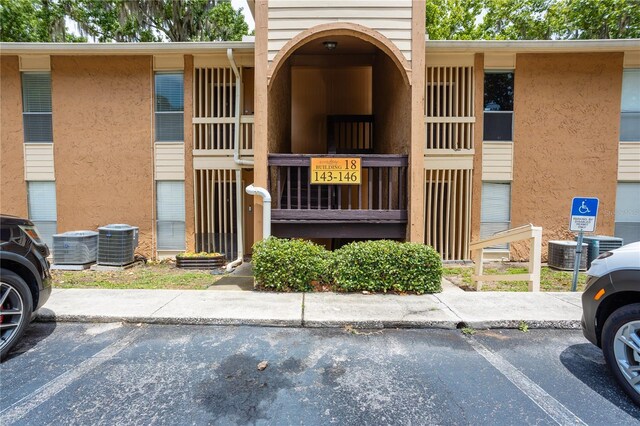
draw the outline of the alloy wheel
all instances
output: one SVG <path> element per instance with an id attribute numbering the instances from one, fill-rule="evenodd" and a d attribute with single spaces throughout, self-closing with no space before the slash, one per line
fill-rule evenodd
<path id="1" fill-rule="evenodd" d="M 640 321 L 631 321 L 620 327 L 616 333 L 614 341 L 613 350 L 617 365 L 622 374 L 635 391 L 640 395 Z"/>
<path id="2" fill-rule="evenodd" d="M 11 285 L 4 282 L 0 282 L 0 350 L 4 348 L 12 339 L 24 319 L 24 305 L 23 300 L 19 292 Z"/>

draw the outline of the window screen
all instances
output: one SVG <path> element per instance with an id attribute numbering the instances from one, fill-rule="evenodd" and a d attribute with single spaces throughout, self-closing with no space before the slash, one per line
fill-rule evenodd
<path id="1" fill-rule="evenodd" d="M 157 181 L 157 246 L 158 250 L 185 250 L 185 210 L 184 181 Z"/>
<path id="2" fill-rule="evenodd" d="M 52 245 L 52 237 L 57 231 L 56 191 L 55 182 L 46 182 L 32 181 L 28 183 L 28 202 L 29 218 L 37 227 L 44 242 L 51 247 Z"/>
<path id="3" fill-rule="evenodd" d="M 156 73 L 155 78 L 155 131 L 156 141 L 161 142 L 181 142 L 184 138 L 184 120 L 183 116 L 184 102 L 183 77 L 183 73 Z"/>
<path id="4" fill-rule="evenodd" d="M 620 141 L 640 141 L 640 69 L 625 69 L 623 75 L 621 110 L 620 137 Z"/>
<path id="5" fill-rule="evenodd" d="M 640 198 L 640 182 L 619 182 L 617 188 L 615 218 L 615 236 L 623 239 L 625 244 L 640 241 L 640 205 L 638 201 Z"/>
<path id="6" fill-rule="evenodd" d="M 486 72 L 484 82 L 484 111 L 483 140 L 488 141 L 513 141 L 513 105 L 514 83 L 514 72 Z"/>
<path id="7" fill-rule="evenodd" d="M 24 136 L 24 142 L 53 142 L 52 134 L 51 79 L 50 73 L 46 72 L 44 73 L 22 73 L 23 112 Z"/>
<path id="8" fill-rule="evenodd" d="M 481 225 L 480 230 L 481 238 L 487 238 L 498 232 L 509 229 L 510 225 L 510 206 L 511 202 L 510 197 L 511 187 L 511 183 L 496 183 L 484 182 L 482 186 L 481 205 Z M 508 244 L 488 248 L 493 249 L 504 250 L 508 249 Z"/>

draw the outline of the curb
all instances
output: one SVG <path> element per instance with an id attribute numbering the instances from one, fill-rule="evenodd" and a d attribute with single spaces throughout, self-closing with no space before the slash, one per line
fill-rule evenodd
<path id="1" fill-rule="evenodd" d="M 482 321 L 476 320 L 458 321 L 444 320 L 422 321 L 372 321 L 368 320 L 360 321 L 322 321 L 290 320 L 258 319 L 175 317 L 134 317 L 76 315 L 56 314 L 52 312 L 41 313 L 37 312 L 34 320 L 38 322 L 55 322 L 108 323 L 116 322 L 141 324 L 168 325 L 201 325 L 224 326 L 251 326 L 274 327 L 303 328 L 343 328 L 347 326 L 360 329 L 455 329 L 467 327 L 475 329 L 518 329 L 523 322 L 522 320 L 492 320 Z M 582 329 L 580 320 L 534 320 L 524 321 L 529 329 L 560 329 L 571 330 Z"/>

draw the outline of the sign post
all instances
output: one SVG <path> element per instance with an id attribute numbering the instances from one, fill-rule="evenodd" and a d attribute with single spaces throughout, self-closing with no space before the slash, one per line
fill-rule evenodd
<path id="1" fill-rule="evenodd" d="M 570 224 L 570 231 L 579 233 L 576 246 L 573 278 L 571 291 L 577 291 L 577 283 L 582 254 L 583 232 L 594 232 L 596 223 L 599 202 L 598 198 L 576 197 L 572 201 L 571 217 Z"/>

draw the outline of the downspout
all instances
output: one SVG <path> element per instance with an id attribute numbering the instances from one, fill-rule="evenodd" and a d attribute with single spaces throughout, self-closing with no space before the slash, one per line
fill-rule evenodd
<path id="1" fill-rule="evenodd" d="M 242 263 L 244 252 L 244 244 L 243 221 L 244 213 L 242 205 L 242 176 L 241 172 L 242 166 L 253 166 L 255 162 L 248 160 L 244 160 L 240 159 L 240 142 L 241 120 L 241 110 L 242 82 L 241 77 L 233 56 L 233 50 L 229 48 L 227 51 L 227 56 L 236 79 L 235 119 L 234 144 L 234 152 L 233 157 L 234 161 L 239 167 L 236 171 L 236 189 L 237 199 L 236 203 L 237 215 L 238 255 L 236 260 L 227 264 L 226 271 L 231 272 L 234 268 Z"/>
<path id="2" fill-rule="evenodd" d="M 271 197 L 269 193 L 266 189 L 260 187 L 256 187 L 252 184 L 248 186 L 247 185 L 246 190 L 247 194 L 252 195 L 260 195 L 263 199 L 263 239 L 267 239 L 271 234 Z"/>

